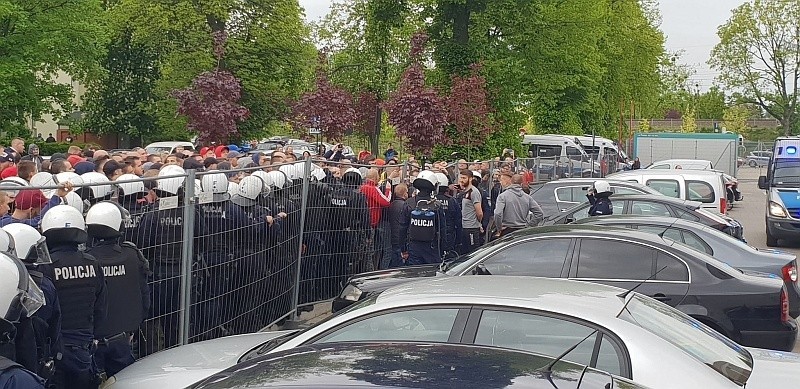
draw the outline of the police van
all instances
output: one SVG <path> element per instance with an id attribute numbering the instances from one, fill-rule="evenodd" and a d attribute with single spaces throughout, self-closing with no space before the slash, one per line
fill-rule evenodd
<path id="1" fill-rule="evenodd" d="M 552 178 L 581 177 L 590 177 L 598 175 L 600 171 L 600 165 L 592 159 L 584 149 L 581 143 L 576 137 L 572 136 L 550 134 L 548 135 L 524 135 L 522 144 L 528 148 L 528 157 L 535 159 L 538 164 L 538 174 L 548 175 Z M 535 166 L 526 166 L 532 170 Z"/>
<path id="2" fill-rule="evenodd" d="M 778 245 L 778 239 L 794 239 L 800 236 L 800 137 L 780 137 L 774 142 L 773 155 L 769 162 L 766 176 L 760 176 L 758 182 L 759 188 L 766 190 L 766 242 L 767 246 L 773 247 Z"/>

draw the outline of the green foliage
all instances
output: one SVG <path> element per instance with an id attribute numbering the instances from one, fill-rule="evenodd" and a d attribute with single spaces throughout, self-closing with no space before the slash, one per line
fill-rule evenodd
<path id="1" fill-rule="evenodd" d="M 43 114 L 51 114 L 58 118 L 73 111 L 73 91 L 70 84 L 55 82 L 59 75 L 69 74 L 76 80 L 88 80 L 96 75 L 98 67 L 96 61 L 105 47 L 106 37 L 100 0 L 0 0 L 0 129 L 5 130 L 25 122 L 27 115 L 38 121 Z"/>
<path id="2" fill-rule="evenodd" d="M 750 111 L 744 106 L 737 105 L 727 108 L 724 112 L 723 117 L 725 129 L 728 131 L 742 134 L 747 132 L 748 128 L 747 121 L 750 117 Z"/>
<path id="3" fill-rule="evenodd" d="M 727 108 L 726 101 L 726 94 L 717 86 L 713 86 L 706 92 L 696 96 L 696 105 L 697 117 L 700 119 L 718 119 L 722 118 Z"/>
<path id="4" fill-rule="evenodd" d="M 692 133 L 698 131 L 698 126 L 696 120 L 696 114 L 694 108 L 690 108 L 685 111 L 682 117 L 681 131 L 687 133 Z"/>

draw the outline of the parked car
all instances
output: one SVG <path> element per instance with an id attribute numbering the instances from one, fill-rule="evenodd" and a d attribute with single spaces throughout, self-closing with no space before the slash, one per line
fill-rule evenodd
<path id="1" fill-rule="evenodd" d="M 587 201 L 586 195 L 587 191 L 597 179 L 579 178 L 571 178 L 569 179 L 561 179 L 544 183 L 531 188 L 531 195 L 541 207 L 545 217 L 556 215 L 574 206 Z M 657 190 L 635 182 L 620 180 L 607 180 L 610 185 L 613 193 L 617 195 L 630 194 L 648 194 L 661 195 Z"/>
<path id="2" fill-rule="evenodd" d="M 576 348 L 565 355 L 564 360 L 635 380 L 637 384 L 653 388 L 773 388 L 797 381 L 800 376 L 800 355 L 743 347 L 683 313 L 637 292 L 588 282 L 538 278 L 493 276 L 489 277 L 447 277 L 423 280 L 392 288 L 368 298 L 350 309 L 302 331 L 276 334 L 268 341 L 239 336 L 240 349 L 220 349 L 215 345 L 227 342 L 225 338 L 196 343 L 159 352 L 134 363 L 111 379 L 106 388 L 183 387 L 222 370 L 220 360 L 232 365 L 308 345 L 320 345 L 332 347 L 341 342 L 408 342 L 472 344 L 556 356 L 577 344 Z M 498 365 L 507 366 L 506 360 L 500 359 Z"/>
<path id="3" fill-rule="evenodd" d="M 536 170 L 538 175 L 545 175 L 554 179 L 568 177 L 582 177 L 599 176 L 600 170 L 600 163 L 591 161 L 592 159 L 583 148 L 579 140 L 575 137 L 563 135 L 525 135 L 522 142 L 524 146 L 528 148 L 528 157 L 533 159 L 526 161 L 530 164 L 538 163 L 538 167 L 530 166 L 526 167 Z"/>
<path id="4" fill-rule="evenodd" d="M 581 365 L 538 354 L 496 348 L 456 344 L 418 343 L 335 343 L 304 346 L 244 362 L 191 386 L 192 389 L 209 388 L 344 388 L 364 387 L 375 388 L 461 388 L 465 389 L 512 388 L 550 389 L 554 387 L 566 389 L 575 388 L 628 388 L 633 389 L 644 388 L 627 379 Z"/>
<path id="5" fill-rule="evenodd" d="M 667 196 L 685 200 L 699 201 L 704 208 L 716 213 L 725 214 L 728 209 L 725 180 L 722 172 L 703 170 L 639 170 L 622 172 L 607 176 L 610 179 L 634 181 L 652 188 Z"/>
<path id="6" fill-rule="evenodd" d="M 773 155 L 773 151 L 751 151 L 745 160 L 746 164 L 751 167 L 764 167 L 768 166 L 769 162 Z"/>
<path id="7" fill-rule="evenodd" d="M 191 151 L 195 151 L 194 145 L 190 142 L 180 141 L 166 141 L 164 142 L 156 142 L 146 145 L 145 149 L 148 154 L 158 154 L 164 152 L 170 154 L 174 153 L 177 147 L 181 147 L 185 150 Z"/>
<path id="8" fill-rule="evenodd" d="M 738 239 L 743 240 L 743 228 L 741 224 L 728 216 L 710 212 L 702 207 L 702 203 L 656 195 L 616 195 L 611 197 L 614 215 L 629 215 L 652 216 L 675 217 L 704 224 L 726 233 Z M 589 217 L 588 213 L 590 205 L 586 202 L 553 217 L 544 219 L 541 225 L 553 225 L 566 224 Z"/>
<path id="9" fill-rule="evenodd" d="M 685 159 L 670 159 L 661 161 L 654 162 L 646 167 L 644 169 L 665 169 L 670 170 L 674 169 L 695 170 L 712 170 L 713 166 L 712 162 L 707 160 Z"/>
<path id="10" fill-rule="evenodd" d="M 572 225 L 584 224 L 627 228 L 656 234 L 683 244 L 698 251 L 709 255 L 742 271 L 757 272 L 772 274 L 783 280 L 789 296 L 790 314 L 794 318 L 800 316 L 800 285 L 798 279 L 797 257 L 793 254 L 776 250 L 755 248 L 720 231 L 702 224 L 682 219 L 667 217 L 641 217 L 625 215 L 586 218 L 576 222 Z"/>
<path id="11" fill-rule="evenodd" d="M 440 268 L 436 275 L 444 276 L 491 275 L 511 275 L 562 278 L 602 283 L 624 288 L 630 288 L 655 275 L 653 279 L 643 283 L 637 290 L 689 314 L 732 339 L 745 345 L 773 349 L 792 350 L 797 331 L 796 322 L 789 316 L 788 294 L 781 280 L 767 275 L 745 274 L 712 257 L 656 235 L 623 229 L 583 225 L 532 228 L 517 232 Z M 374 272 L 352 277 L 343 291 L 334 301 L 338 308 L 390 286 L 393 269 L 382 272 Z M 408 282 L 408 278 L 395 281 L 395 285 Z M 407 277 L 414 271 L 405 268 Z M 667 268 L 659 273 L 654 273 L 663 267 Z M 379 282 L 368 281 L 379 278 Z"/>

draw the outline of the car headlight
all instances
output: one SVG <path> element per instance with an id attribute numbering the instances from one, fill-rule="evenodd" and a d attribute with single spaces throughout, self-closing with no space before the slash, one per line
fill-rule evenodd
<path id="1" fill-rule="evenodd" d="M 776 217 L 785 218 L 788 216 L 786 211 L 783 206 L 775 202 L 770 201 L 772 202 L 769 202 L 769 214 L 772 216 Z"/>
<path id="2" fill-rule="evenodd" d="M 340 296 L 342 299 L 350 301 L 358 301 L 360 297 L 364 292 L 354 285 L 348 284 L 343 290 Z"/>

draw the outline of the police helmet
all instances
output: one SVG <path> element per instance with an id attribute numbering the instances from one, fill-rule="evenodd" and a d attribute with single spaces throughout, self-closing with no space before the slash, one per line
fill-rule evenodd
<path id="1" fill-rule="evenodd" d="M 74 172 L 61 172 L 54 176 L 56 183 L 60 183 L 69 182 L 75 185 L 80 185 L 84 183 L 84 182 L 80 175 Z"/>
<path id="2" fill-rule="evenodd" d="M 0 181 L 0 187 L 20 187 L 21 190 L 23 186 L 24 187 L 28 187 L 29 185 L 24 179 L 14 176 L 16 177 L 9 177 Z M 10 197 L 16 197 L 19 191 L 11 189 L 4 189 L 3 191 L 7 193 Z"/>
<path id="3" fill-rule="evenodd" d="M 267 174 L 271 180 L 273 185 L 275 189 L 283 189 L 286 183 L 286 177 L 282 172 L 278 171 L 272 171 L 267 173 Z"/>
<path id="4" fill-rule="evenodd" d="M 14 249 L 14 242 L 13 237 L 4 230 L 0 228 L 0 253 L 7 253 L 16 256 Z M 22 224 L 20 223 L 11 223 L 14 224 Z"/>
<path id="5" fill-rule="evenodd" d="M 321 181 L 326 178 L 326 174 L 324 170 L 320 167 L 316 165 L 312 165 L 311 173 L 309 178 L 313 179 L 317 181 Z"/>
<path id="6" fill-rule="evenodd" d="M 109 179 L 104 174 L 96 172 L 89 172 L 80 176 L 83 180 L 85 184 L 96 184 L 84 189 L 82 198 L 88 200 L 92 203 L 110 199 L 113 189 Z"/>
<path id="7" fill-rule="evenodd" d="M 239 184 L 234 182 L 229 182 L 228 184 L 228 188 L 227 193 L 229 197 L 231 197 L 238 193 L 239 189 Z"/>
<path id="8" fill-rule="evenodd" d="M 611 189 L 610 185 L 607 181 L 603 180 L 598 180 L 593 183 L 595 184 L 594 185 L 595 193 L 600 194 L 609 194 L 611 193 Z"/>
<path id="9" fill-rule="evenodd" d="M 49 251 L 46 244 L 46 239 L 34 227 L 21 223 L 12 223 L 2 228 L 3 233 L 0 233 L 0 240 L 5 236 L 10 237 L 12 244 L 9 251 L 20 260 L 26 263 L 35 264 L 39 265 L 52 263 Z"/>
<path id="10" fill-rule="evenodd" d="M 362 184 L 363 178 L 358 170 L 354 168 L 351 168 L 346 171 L 342 177 L 342 184 L 349 186 L 358 186 Z"/>
<path id="11" fill-rule="evenodd" d="M 425 170 L 420 172 L 417 177 L 414 181 L 412 185 L 421 191 L 433 192 L 438 186 L 438 181 L 436 177 L 435 173 L 429 170 Z"/>
<path id="12" fill-rule="evenodd" d="M 185 170 L 181 167 L 174 165 L 166 165 L 158 172 L 158 177 L 168 177 L 170 178 L 159 178 L 156 190 L 162 192 L 168 196 L 173 196 L 177 195 L 183 187 L 185 180 Z M 171 176 L 179 176 L 177 177 L 170 177 Z"/>
<path id="13" fill-rule="evenodd" d="M 107 201 L 102 201 L 90 207 L 86 215 L 85 220 L 88 232 L 91 237 L 102 239 L 109 238 L 116 238 L 120 236 L 126 220 L 130 220 L 130 213 L 115 202 Z"/>
<path id="14" fill-rule="evenodd" d="M 229 183 L 227 177 L 224 173 L 217 171 L 213 171 L 202 176 L 201 181 L 202 188 L 204 192 L 211 193 L 213 194 L 213 201 L 218 202 L 229 200 L 228 193 L 228 189 Z"/>
<path id="15" fill-rule="evenodd" d="M 45 302 L 44 295 L 41 290 L 30 277 L 22 262 L 17 260 L 6 254 L 0 254 L 0 333 L 4 339 L 10 339 L 15 330 L 13 323 L 17 323 L 23 318 L 32 316 Z"/>
<path id="16" fill-rule="evenodd" d="M 270 194 L 274 185 L 275 185 L 273 177 L 266 172 L 262 171 L 263 170 L 259 170 L 252 173 L 251 177 L 257 177 L 261 179 L 263 183 L 262 195 L 266 197 Z"/>
<path id="17" fill-rule="evenodd" d="M 117 177 L 116 181 L 125 181 L 138 180 L 135 182 L 125 182 L 117 183 L 116 185 L 120 192 L 119 191 L 120 196 L 132 196 L 136 195 L 141 196 L 148 192 L 141 178 L 133 174 L 124 174 Z"/>
<path id="18" fill-rule="evenodd" d="M 46 237 L 49 245 L 56 243 L 85 243 L 88 236 L 84 219 L 82 214 L 75 208 L 68 205 L 59 205 L 50 209 L 43 217 L 41 223 L 42 234 Z"/>
<path id="19" fill-rule="evenodd" d="M 30 181 L 30 185 L 35 187 L 56 186 L 56 183 L 54 177 L 51 173 L 47 172 L 38 172 L 32 177 Z M 42 190 L 43 194 L 48 198 L 52 197 L 55 193 L 55 189 L 46 189 Z"/>
<path id="20" fill-rule="evenodd" d="M 72 207 L 78 211 L 83 214 L 85 209 L 86 203 L 77 193 L 73 192 L 68 192 L 64 199 L 64 204 Z"/>
<path id="21" fill-rule="evenodd" d="M 194 188 L 195 194 L 199 194 L 199 193 L 203 192 L 202 183 L 203 182 L 199 179 L 195 179 L 194 182 Z"/>
<path id="22" fill-rule="evenodd" d="M 440 173 L 435 173 L 435 175 L 437 182 L 439 188 L 446 187 L 444 188 L 448 187 L 450 182 L 448 177 L 443 173 L 439 172 Z"/>
<path id="23" fill-rule="evenodd" d="M 293 164 L 285 164 L 281 166 L 280 166 L 278 170 L 283 173 L 288 180 L 294 180 L 296 175 L 296 170 Z"/>
<path id="24" fill-rule="evenodd" d="M 265 186 L 262 180 L 258 176 L 252 175 L 242 179 L 239 183 L 237 193 L 232 196 L 231 201 L 235 204 L 241 206 L 251 206 L 256 204 L 258 197 L 264 193 Z M 271 191 L 271 189 L 267 187 L 266 191 Z"/>

